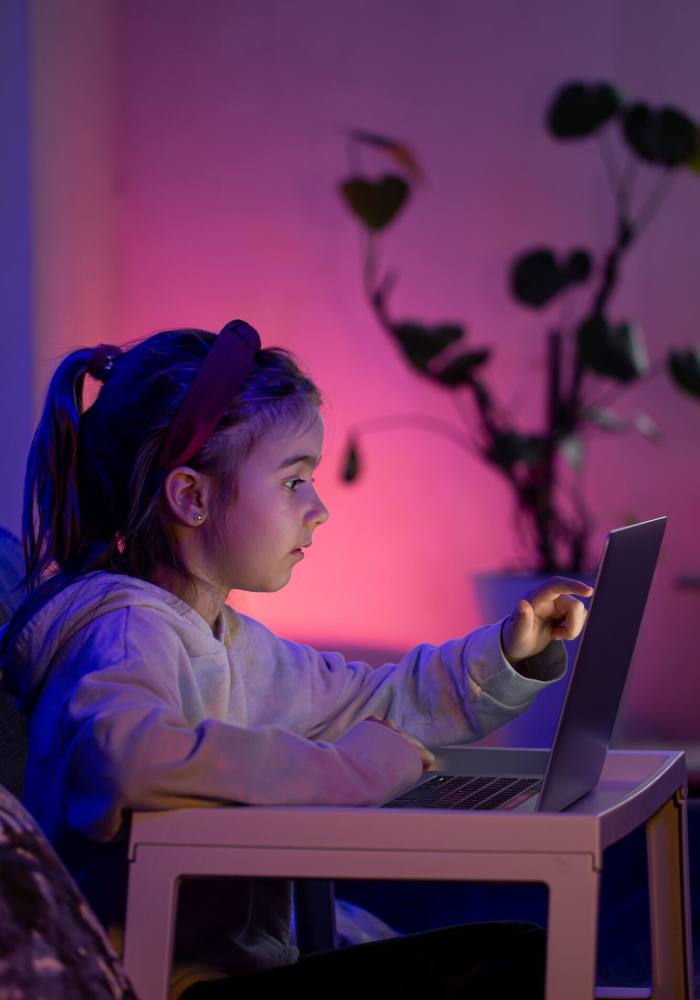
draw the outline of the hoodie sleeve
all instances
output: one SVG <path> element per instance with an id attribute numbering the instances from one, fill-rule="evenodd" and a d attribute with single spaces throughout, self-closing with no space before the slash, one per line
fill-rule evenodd
<path id="1" fill-rule="evenodd" d="M 192 662 L 171 628 L 154 628 L 152 616 L 146 621 L 139 609 L 128 608 L 102 616 L 63 648 L 60 667 L 65 695 L 58 733 L 47 733 L 48 746 L 63 753 L 61 807 L 69 827 L 97 840 L 110 840 L 121 827 L 124 810 L 148 810 L 203 803 L 362 805 L 379 803 L 419 777 L 422 771 L 419 750 L 392 730 L 367 720 L 351 727 L 337 742 L 314 741 L 275 725 L 243 727 L 218 718 L 199 718 L 182 694 L 191 683 Z M 43 698 L 58 695 L 56 687 Z"/>
<path id="2" fill-rule="evenodd" d="M 286 686 L 295 675 L 305 675 L 308 688 L 308 714 L 305 733 L 312 739 L 336 740 L 358 720 L 373 715 L 393 720 L 400 728 L 430 746 L 477 740 L 524 712 L 542 689 L 565 674 L 567 658 L 563 642 L 553 641 L 541 654 L 526 661 L 527 677 L 515 670 L 505 657 L 500 640 L 501 623 L 478 629 L 464 638 L 436 646 L 424 644 L 413 649 L 398 662 L 375 668 L 361 662 L 348 662 L 338 653 L 319 653 L 311 647 L 277 639 L 268 632 L 269 642 L 281 645 L 279 674 L 274 684 L 266 684 L 267 693 L 276 688 L 280 702 L 291 695 Z M 271 648 L 266 660 L 273 663 L 276 657 Z"/>

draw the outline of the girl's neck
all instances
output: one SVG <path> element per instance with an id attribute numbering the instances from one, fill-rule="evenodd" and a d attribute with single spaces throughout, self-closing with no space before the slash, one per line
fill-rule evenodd
<path id="1" fill-rule="evenodd" d="M 185 579 L 182 574 L 170 567 L 159 565 L 154 570 L 149 581 L 173 594 L 188 604 L 212 627 L 214 623 L 221 613 L 226 600 L 227 594 L 223 594 L 205 580 L 192 577 Z"/>

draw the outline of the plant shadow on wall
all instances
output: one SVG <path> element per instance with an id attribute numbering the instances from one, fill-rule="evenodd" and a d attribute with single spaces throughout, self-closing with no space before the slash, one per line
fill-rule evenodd
<path id="1" fill-rule="evenodd" d="M 546 418 L 544 430 L 535 434 L 520 429 L 507 409 L 498 402 L 484 375 L 492 349 L 468 344 L 464 325 L 451 321 L 432 326 L 416 319 L 397 321 L 390 313 L 389 300 L 398 278 L 394 271 L 379 272 L 378 257 L 380 234 L 392 224 L 422 176 L 416 159 L 405 144 L 361 130 L 350 134 L 351 177 L 341 183 L 342 198 L 366 234 L 363 270 L 364 285 L 371 309 L 415 373 L 451 393 L 460 424 L 418 414 L 389 415 L 354 426 L 344 455 L 343 478 L 351 483 L 361 472 L 360 438 L 369 432 L 414 425 L 448 436 L 460 447 L 483 458 L 507 480 L 513 490 L 521 535 L 525 538 L 527 569 L 539 572 L 579 573 L 588 569 L 588 549 L 593 520 L 580 488 L 584 432 L 593 428 L 609 432 L 635 430 L 651 440 L 659 436 L 654 420 L 644 415 L 625 421 L 608 406 L 612 399 L 635 383 L 666 371 L 678 388 L 700 399 L 700 350 L 695 346 L 672 352 L 650 366 L 640 328 L 611 314 L 611 301 L 619 280 L 623 258 L 646 230 L 681 166 L 700 173 L 700 131 L 687 115 L 673 108 L 653 109 L 642 103 L 628 103 L 611 85 L 574 82 L 559 88 L 548 109 L 546 123 L 551 138 L 568 143 L 597 135 L 614 203 L 614 235 L 607 252 L 597 256 L 578 246 L 562 254 L 541 245 L 520 253 L 512 262 L 509 277 L 511 293 L 522 306 L 543 310 L 578 287 L 587 286 L 588 304 L 576 321 L 546 333 Z M 361 170 L 361 154 L 371 148 L 392 160 L 392 172 L 372 181 Z"/>

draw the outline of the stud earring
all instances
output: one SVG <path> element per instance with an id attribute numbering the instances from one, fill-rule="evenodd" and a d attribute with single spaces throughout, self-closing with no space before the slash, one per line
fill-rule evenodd
<path id="1" fill-rule="evenodd" d="M 204 520 L 205 516 L 204 514 L 198 511 L 194 513 L 194 520 L 196 523 L 200 523 Z"/>

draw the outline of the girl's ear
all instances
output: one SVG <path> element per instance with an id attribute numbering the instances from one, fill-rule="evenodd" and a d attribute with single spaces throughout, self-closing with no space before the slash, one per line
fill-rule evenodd
<path id="1" fill-rule="evenodd" d="M 168 508 L 179 523 L 189 526 L 196 526 L 202 523 L 207 516 L 211 494 L 211 481 L 209 477 L 198 471 L 187 466 L 182 466 L 169 471 L 164 484 L 164 494 Z"/>

